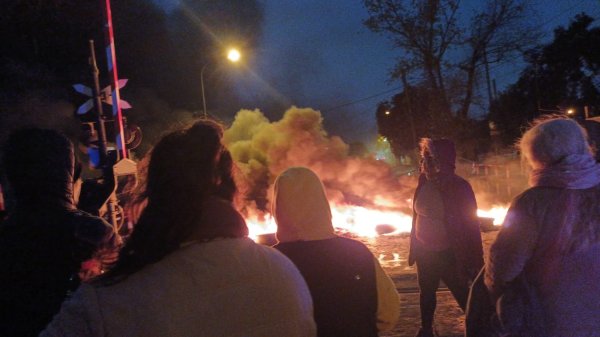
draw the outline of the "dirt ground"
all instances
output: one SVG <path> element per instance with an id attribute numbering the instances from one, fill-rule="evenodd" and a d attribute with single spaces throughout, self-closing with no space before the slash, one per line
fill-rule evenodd
<path id="1" fill-rule="evenodd" d="M 401 305 L 400 321 L 392 331 L 380 334 L 384 337 L 401 337 L 414 336 L 420 326 L 419 299 L 416 271 L 414 267 L 408 267 L 408 255 L 409 239 L 407 235 L 399 236 L 382 236 L 374 238 L 365 238 L 361 239 L 372 251 L 378 257 L 383 268 L 392 278 L 400 295 Z M 439 337 L 458 337 L 464 335 L 464 314 L 447 289 L 441 288 L 438 292 L 438 299 L 434 325 Z M 495 239 L 497 231 L 481 233 L 484 243 L 484 254 L 487 254 L 490 245 Z"/>

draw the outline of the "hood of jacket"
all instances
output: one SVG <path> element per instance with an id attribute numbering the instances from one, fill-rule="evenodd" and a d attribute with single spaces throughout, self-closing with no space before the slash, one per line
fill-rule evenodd
<path id="1" fill-rule="evenodd" d="M 455 169 L 456 154 L 455 145 L 451 140 L 447 139 L 437 139 L 435 140 L 427 138 L 421 139 L 421 150 L 422 154 L 426 152 L 430 155 L 435 162 L 437 169 L 442 173 L 454 173 Z"/>
<path id="2" fill-rule="evenodd" d="M 33 205 L 37 207 L 59 207 L 74 208 L 73 193 L 74 165 L 74 157 L 73 146 L 70 140 L 63 135 L 53 130 L 39 129 L 23 129 L 11 134 L 5 146 L 4 158 L 6 165 L 7 176 L 17 201 L 18 207 L 28 207 Z"/>
<path id="3" fill-rule="evenodd" d="M 321 240 L 335 237 L 330 208 L 322 182 L 314 172 L 304 167 L 292 167 L 281 173 L 275 181 L 272 205 L 272 213 L 278 226 L 277 233 L 278 242 Z"/>

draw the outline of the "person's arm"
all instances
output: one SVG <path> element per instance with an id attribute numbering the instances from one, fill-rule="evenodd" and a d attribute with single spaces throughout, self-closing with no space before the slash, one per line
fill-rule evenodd
<path id="1" fill-rule="evenodd" d="M 456 179 L 453 184 L 449 186 L 444 194 L 444 203 L 446 215 L 446 226 L 455 256 L 461 272 L 466 279 L 473 280 L 483 266 L 483 250 L 479 220 L 477 216 L 477 202 L 472 188 L 466 180 L 462 179 Z"/>
<path id="2" fill-rule="evenodd" d="M 78 245 L 74 249 L 75 251 L 73 255 L 82 263 L 79 275 L 81 280 L 86 282 L 92 279 L 108 269 L 115 262 L 118 257 L 118 253 L 122 242 L 120 237 L 108 223 L 100 218 L 81 215 L 75 231 L 75 236 L 78 241 Z"/>
<path id="3" fill-rule="evenodd" d="M 490 248 L 490 255 L 486 262 L 485 275 L 485 283 L 490 292 L 493 300 L 497 300 L 504 290 L 506 284 L 515 279 L 523 270 L 527 262 L 532 256 L 537 241 L 538 235 L 535 222 L 522 210 L 518 207 L 512 206 L 507 213 L 504 223 L 495 241 Z"/>
<path id="4" fill-rule="evenodd" d="M 377 293 L 377 320 L 376 322 L 378 331 L 388 331 L 394 328 L 399 319 L 400 307 L 400 300 L 394 283 L 381 267 L 377 259 L 374 257 L 375 274 Z"/>
<path id="5" fill-rule="evenodd" d="M 41 332 L 40 337 L 87 337 L 104 336 L 102 320 L 98 306 L 95 288 L 85 284 L 80 286 L 70 299 L 68 299 L 63 303 L 59 312 L 45 329 Z"/>
<path id="6" fill-rule="evenodd" d="M 463 212 L 465 228 L 465 234 L 467 238 L 467 252 L 468 262 L 466 269 L 469 279 L 474 280 L 484 264 L 483 255 L 483 247 L 479 219 L 477 215 L 477 203 L 474 192 L 470 184 L 467 182 L 464 187 L 463 196 L 464 196 L 463 205 Z"/>

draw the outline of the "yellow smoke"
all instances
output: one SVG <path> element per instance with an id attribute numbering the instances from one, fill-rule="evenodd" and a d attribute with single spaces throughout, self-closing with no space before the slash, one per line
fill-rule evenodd
<path id="1" fill-rule="evenodd" d="M 349 156 L 349 147 L 340 137 L 327 135 L 322 123 L 323 119 L 319 111 L 308 108 L 300 108 L 293 106 L 284 113 L 282 120 L 271 122 L 258 110 L 240 110 L 230 128 L 225 131 L 224 141 L 241 171 L 250 208 L 269 210 L 269 192 L 277 175 L 290 166 L 306 166 L 315 171 L 324 182 L 330 201 L 338 203 L 353 204 L 386 208 L 392 207 L 401 208 L 405 207 L 407 190 L 392 173 L 391 169 L 386 163 L 370 158 L 361 158 Z"/>

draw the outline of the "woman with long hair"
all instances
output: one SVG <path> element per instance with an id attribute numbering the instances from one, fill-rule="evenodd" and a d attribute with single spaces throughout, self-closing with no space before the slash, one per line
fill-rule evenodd
<path id="1" fill-rule="evenodd" d="M 529 182 L 532 187 L 514 199 L 505 219 L 503 226 L 490 250 L 490 256 L 485 269 L 485 282 L 495 302 L 503 336 L 555 337 L 564 336 L 600 336 L 600 230 L 600 165 L 595 160 L 588 142 L 586 131 L 573 120 L 563 117 L 552 116 L 535 121 L 532 127 L 524 133 L 519 145 L 522 154 L 532 168 Z"/>
<path id="2" fill-rule="evenodd" d="M 71 300 L 66 303 L 42 336 L 313 336 L 315 332 L 310 294 L 299 272 L 289 260 L 272 248 L 258 245 L 247 237 L 248 231 L 244 219 L 235 209 L 232 202 L 237 191 L 232 172 L 233 164 L 231 156 L 221 143 L 223 130 L 218 123 L 208 120 L 201 120 L 190 127 L 169 133 L 158 142 L 151 153 L 142 199 L 147 203 L 132 234 L 120 253 L 120 257 L 114 268 L 91 285 L 81 286 Z"/>

